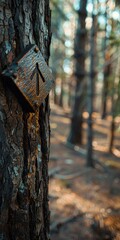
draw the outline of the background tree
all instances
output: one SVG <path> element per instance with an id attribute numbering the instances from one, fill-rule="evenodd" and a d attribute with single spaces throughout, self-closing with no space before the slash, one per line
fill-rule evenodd
<path id="1" fill-rule="evenodd" d="M 94 72 L 97 75 L 91 78 L 94 79 L 94 87 L 91 92 L 92 98 L 94 102 L 92 109 L 93 113 L 95 111 L 101 115 L 101 106 L 102 108 L 102 115 L 107 116 L 113 112 L 111 106 L 115 104 L 114 97 L 112 97 L 113 93 L 113 89 L 114 75 L 112 71 L 114 65 L 116 61 L 116 53 L 117 44 L 116 47 L 111 46 L 110 39 L 114 30 L 116 36 L 119 35 L 118 30 L 119 22 L 118 17 L 118 7 L 114 1 L 106 1 L 108 0 L 102 1 L 95 1 L 94 8 L 91 0 L 86 3 L 86 8 L 88 12 L 87 17 L 84 21 L 86 21 L 87 37 L 86 41 L 86 45 L 82 46 L 82 42 L 83 38 L 81 38 L 81 31 L 77 30 L 77 33 L 75 39 L 76 49 L 75 47 L 76 52 L 75 56 L 77 56 L 77 61 L 75 58 L 75 63 L 78 68 L 78 75 L 80 75 L 80 72 L 84 73 L 86 68 L 89 73 L 89 65 L 91 61 L 89 54 L 89 50 L 91 47 L 91 43 L 89 35 L 92 20 L 91 13 L 91 8 L 95 9 L 95 25 L 96 31 L 95 29 L 94 44 L 94 50 L 91 52 L 95 59 L 94 62 Z M 89 114 L 89 121 L 88 136 L 90 136 L 92 132 L 90 125 L 90 115 L 92 116 L 92 112 L 90 113 L 90 105 L 91 101 L 89 97 L 88 106 L 85 106 L 85 99 L 87 94 L 86 87 L 87 74 L 86 77 L 79 77 L 77 81 L 75 95 L 75 102 L 73 110 L 73 117 L 72 115 L 70 134 L 67 140 L 73 144 L 80 144 L 82 139 L 84 143 L 85 138 L 83 138 L 81 133 L 85 132 L 82 126 L 82 122 L 80 119 L 86 114 L 83 114 L 83 110 L 85 111 L 89 108 L 88 112 Z M 79 19 L 83 19 L 83 15 L 81 14 Z M 82 53 L 80 56 L 79 54 L 82 48 Z M 88 147 L 89 144 L 87 144 L 87 150 L 89 153 Z M 102 101 L 100 101 L 100 96 L 102 96 Z M 101 90 L 103 87 L 103 96 Z M 112 133 L 113 132 L 113 128 L 111 124 Z M 82 116 L 78 119 L 78 115 Z M 90 152 L 88 155 L 90 160 Z M 89 149 L 92 149 L 92 144 L 91 146 Z M 78 28 L 81 26 L 78 24 Z M 77 46 L 77 40 L 79 38 Z M 82 56 L 86 57 L 86 62 L 84 57 Z M 90 85 L 89 87 L 89 93 L 90 91 Z M 77 70 L 74 74 L 76 75 Z M 83 43 L 85 44 L 85 39 Z M 110 134 L 109 137 L 113 135 Z M 79 64 L 81 60 L 81 64 Z M 82 81 L 79 79 L 83 79 Z M 85 47 L 85 53 L 84 48 Z"/>
<path id="2" fill-rule="evenodd" d="M 103 105 L 102 114 L 102 118 L 105 118 L 106 115 L 107 101 L 108 85 L 108 78 L 110 74 L 109 66 L 107 66 L 104 70 L 103 85 Z M 107 11 L 108 7 L 107 9 L 108 0 L 106 0 L 105 5 L 105 11 L 104 15 L 105 21 L 105 29 L 104 44 L 103 49 L 104 57 L 104 61 L 105 63 L 108 59 L 107 58 L 108 53 L 107 55 L 107 28 L 108 22 Z"/>
<path id="3" fill-rule="evenodd" d="M 74 91 L 74 89 L 69 88 L 69 84 L 71 83 L 72 76 L 73 70 L 72 72 L 73 66 L 73 42 L 75 27 L 76 12 L 74 8 L 74 4 L 72 0 L 69 0 L 65 2 L 62 0 L 53 0 L 51 1 L 52 15 L 52 36 L 51 53 L 50 64 L 56 80 L 55 84 L 53 97 L 55 101 L 54 102 L 62 107 L 68 106 L 69 98 L 69 92 L 71 97 L 72 96 Z"/>
<path id="4" fill-rule="evenodd" d="M 115 48 L 116 49 L 117 47 L 117 55 L 114 62 L 112 64 L 112 73 L 111 71 L 112 79 L 112 85 L 111 89 L 112 99 L 112 104 L 111 117 L 112 117 L 110 129 L 108 136 L 109 139 L 108 144 L 108 151 L 112 153 L 113 152 L 114 140 L 115 131 L 116 129 L 115 118 L 120 115 L 119 100 L 120 102 L 120 61 L 119 54 L 118 54 L 120 51 L 120 40 L 115 37 L 114 39 L 112 36 L 112 44 Z"/>
<path id="5" fill-rule="evenodd" d="M 85 74 L 86 76 L 85 69 L 85 63 L 86 53 L 85 49 L 86 45 L 86 38 L 87 34 L 85 21 L 87 14 L 87 9 L 86 11 L 87 4 L 87 0 L 81 0 L 80 3 L 78 13 L 78 22 L 76 34 L 75 39 L 74 47 L 75 55 L 74 53 L 75 59 L 75 71 L 76 83 L 75 96 L 75 100 L 74 104 L 72 117 L 71 122 L 70 135 L 69 133 L 68 141 L 73 144 L 81 143 L 82 137 L 82 121 L 83 123 L 82 114 L 85 103 L 86 91 L 86 87 Z"/>
<path id="6" fill-rule="evenodd" d="M 96 30 L 96 17 L 93 11 L 92 16 L 92 22 L 90 38 L 90 70 L 88 81 L 88 105 L 87 103 L 88 111 L 88 115 L 89 113 L 88 120 L 88 131 L 87 148 L 87 166 L 93 167 L 94 166 L 93 155 L 93 149 L 92 145 L 93 137 L 93 118 L 92 120 L 93 108 L 94 93 L 95 81 L 95 46 Z M 92 1 L 93 7 L 94 10 L 94 0 Z"/>
<path id="7" fill-rule="evenodd" d="M 48 196 L 48 171 L 49 149 L 49 103 L 48 96 L 38 111 L 34 114 L 25 112 L 19 104 L 15 96 L 9 89 L 9 87 L 5 86 L 0 78 L 0 178 L 1 182 L 0 189 L 0 238 L 4 240 L 13 239 L 38 240 L 45 240 L 49 239 L 49 219 Z M 50 26 L 50 19 L 49 0 L 24 1 L 10 0 L 6 1 L 4 0 L 0 2 L 0 59 L 0 71 L 7 67 L 28 45 L 36 43 L 40 49 L 46 61 L 48 62 L 50 41 L 51 37 Z"/>

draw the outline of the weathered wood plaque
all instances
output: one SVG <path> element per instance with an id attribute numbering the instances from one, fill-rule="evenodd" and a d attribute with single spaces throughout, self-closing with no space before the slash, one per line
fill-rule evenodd
<path id="1" fill-rule="evenodd" d="M 46 63 L 40 51 L 36 45 L 33 45 L 27 49 L 26 50 L 19 58 L 15 59 L 15 60 L 7 69 L 2 72 L 2 77 L 4 81 L 5 84 L 10 86 L 16 95 L 19 101 L 25 109 L 31 112 L 35 112 L 36 110 L 47 96 L 54 84 L 54 80 L 50 69 Z"/>

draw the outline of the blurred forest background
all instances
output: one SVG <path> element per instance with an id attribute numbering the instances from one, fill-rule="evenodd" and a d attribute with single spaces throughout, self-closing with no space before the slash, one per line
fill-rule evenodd
<path id="1" fill-rule="evenodd" d="M 81 129 L 84 115 L 87 119 L 89 114 L 88 128 L 89 130 L 89 139 L 91 142 L 92 133 L 91 129 L 92 121 L 91 122 L 92 113 L 96 112 L 95 116 L 99 116 L 103 119 L 107 118 L 111 119 L 111 133 L 109 137 L 108 148 L 111 152 L 113 148 L 113 142 L 115 126 L 119 132 L 119 119 L 120 109 L 119 105 L 120 91 L 120 14 L 119 1 L 79 1 L 65 1 L 67 2 L 53 0 L 52 3 L 52 30 L 53 34 L 51 52 L 51 65 L 56 81 L 56 82 L 53 94 L 53 102 L 64 108 L 68 108 L 72 109 L 72 113 L 71 130 L 68 139 L 70 143 L 77 144 L 81 144 L 82 140 Z"/>
<path id="2" fill-rule="evenodd" d="M 55 84 L 54 89 L 51 94 L 51 107 L 52 111 L 51 120 L 51 137 L 50 187 L 51 227 L 52 239 L 67 240 L 89 239 L 94 240 L 114 239 L 120 240 L 120 190 L 119 186 L 120 182 L 120 164 L 119 160 L 120 156 L 120 0 L 115 0 L 51 0 L 52 18 L 52 38 L 50 63 L 55 79 Z"/>

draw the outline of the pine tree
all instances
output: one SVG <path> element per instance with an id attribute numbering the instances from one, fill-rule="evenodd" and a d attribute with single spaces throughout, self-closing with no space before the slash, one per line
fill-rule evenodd
<path id="1" fill-rule="evenodd" d="M 36 113 L 27 113 L 18 102 L 18 100 L 8 86 L 5 86 L 0 78 L 0 178 L 1 182 L 0 189 L 0 239 L 5 240 L 15 239 L 18 240 L 38 240 L 49 240 L 49 219 L 48 196 L 48 171 L 49 149 L 49 101 L 48 96 L 40 108 Z M 50 17 L 49 0 L 17 1 L 19 0 L 2 0 L 0 3 L 0 55 L 1 59 L 0 64 L 0 71 L 6 68 L 14 59 L 16 57 L 25 50 L 27 45 L 36 43 L 43 55 L 45 59 L 48 63 L 50 39 L 51 38 L 50 27 Z"/>
<path id="2" fill-rule="evenodd" d="M 68 139 L 69 142 L 73 144 L 76 144 L 81 143 L 82 135 L 82 121 L 83 123 L 82 114 L 85 103 L 86 92 L 85 69 L 85 62 L 86 54 L 85 50 L 86 44 L 86 39 L 87 33 L 85 25 L 85 21 L 87 14 L 86 5 L 87 7 L 87 0 L 81 0 L 80 3 L 80 7 L 78 13 L 78 24 L 76 34 L 74 47 L 75 57 L 75 71 L 76 81 L 75 98 L 75 102 L 73 108 L 73 112 L 71 122 L 71 126 L 70 133 Z"/>

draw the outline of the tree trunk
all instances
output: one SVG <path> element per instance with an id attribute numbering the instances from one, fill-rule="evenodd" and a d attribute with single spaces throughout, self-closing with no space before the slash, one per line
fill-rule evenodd
<path id="1" fill-rule="evenodd" d="M 25 112 L 19 104 L 14 94 L 9 89 L 9 87 L 5 86 L 0 78 L 0 177 L 1 181 L 0 190 L 0 239 L 3 240 L 49 240 L 49 218 L 48 195 L 48 171 L 49 149 L 49 103 L 48 96 L 35 114 Z M 24 0 L 20 1 L 16 0 L 2 0 L 0 3 L 0 55 L 1 59 L 0 64 L 0 71 L 7 67 L 13 60 L 17 56 L 30 44 L 36 43 L 40 49 L 46 61 L 48 62 L 50 39 L 50 19 L 49 0 L 38 0 L 28 1 Z"/>
<path id="2" fill-rule="evenodd" d="M 75 97 L 75 101 L 73 109 L 73 116 L 71 122 L 71 128 L 70 133 L 68 139 L 69 142 L 75 144 L 81 144 L 82 136 L 82 122 L 83 122 L 82 118 L 82 114 L 85 103 L 86 91 L 85 72 L 85 60 L 86 54 L 85 50 L 86 42 L 86 38 L 87 34 L 85 25 L 85 21 L 87 14 L 86 8 L 87 4 L 87 0 L 81 0 L 80 3 L 80 9 L 78 12 L 79 15 L 78 26 L 75 39 L 75 61 L 76 59 L 75 68 L 76 84 Z"/>
<path id="3" fill-rule="evenodd" d="M 112 120 L 108 136 L 108 150 L 111 154 L 113 151 L 114 141 L 115 133 L 114 135 L 115 129 L 115 117 L 120 114 L 120 109 L 119 105 L 120 99 L 120 62 L 119 55 L 116 64 L 115 62 L 114 73 L 115 73 L 114 78 L 113 85 L 112 102 Z M 118 53 L 119 51 L 119 47 L 118 47 L 117 51 L 118 49 Z"/>
<path id="4" fill-rule="evenodd" d="M 61 78 L 61 91 L 60 95 L 59 106 L 62 107 L 64 106 L 64 102 L 63 98 L 64 92 L 64 80 L 65 79 Z"/>
<path id="5" fill-rule="evenodd" d="M 53 96 L 54 104 L 58 104 L 58 98 L 56 92 L 56 74 L 54 72 L 55 82 L 53 92 Z"/>
<path id="6" fill-rule="evenodd" d="M 71 108 L 72 106 L 72 102 L 71 104 L 72 100 L 72 88 L 71 83 L 72 82 L 68 83 L 68 107 Z"/>
<path id="7" fill-rule="evenodd" d="M 109 143 L 108 141 L 108 152 L 112 153 L 113 146 L 114 140 L 114 135 L 115 125 L 114 118 L 112 118 L 112 120 L 109 132 L 108 139 Z"/>
<path id="8" fill-rule="evenodd" d="M 93 12 L 92 17 L 92 25 L 91 29 L 90 44 L 90 75 L 88 81 L 88 111 L 89 115 L 88 120 L 88 132 L 87 149 L 87 166 L 93 167 L 94 166 L 93 157 L 93 149 L 92 145 L 93 137 L 93 125 L 92 120 L 93 106 L 94 92 L 95 70 L 94 72 L 95 66 L 95 45 L 96 27 L 96 18 Z M 93 5 L 93 10 L 94 8 L 94 1 L 92 1 Z"/>
<path id="9" fill-rule="evenodd" d="M 108 87 L 108 77 L 109 75 L 106 68 L 104 69 L 103 84 L 103 94 L 102 109 L 102 118 L 103 120 L 106 116 L 107 108 L 107 103 Z M 105 5 L 106 3 L 106 8 L 104 16 L 105 18 L 106 23 L 105 24 L 105 31 L 104 46 L 104 55 L 105 65 L 106 63 L 106 59 L 107 61 L 106 57 L 107 43 L 107 27 L 108 23 L 107 14 L 107 6 L 108 0 L 106 0 Z"/>

